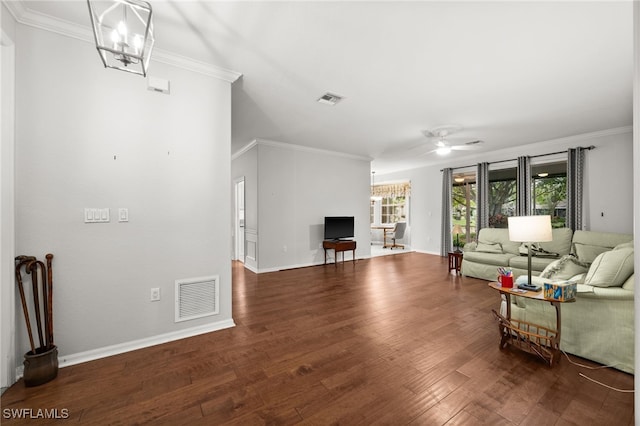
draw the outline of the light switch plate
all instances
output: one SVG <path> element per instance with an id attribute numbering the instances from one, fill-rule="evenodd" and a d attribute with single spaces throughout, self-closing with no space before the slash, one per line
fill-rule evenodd
<path id="1" fill-rule="evenodd" d="M 108 223 L 110 220 L 110 212 L 109 208 L 84 208 L 84 223 Z"/>
<path id="2" fill-rule="evenodd" d="M 128 222 L 129 218 L 128 217 L 128 209 L 126 208 L 119 208 L 118 213 L 118 221 L 121 222 Z"/>

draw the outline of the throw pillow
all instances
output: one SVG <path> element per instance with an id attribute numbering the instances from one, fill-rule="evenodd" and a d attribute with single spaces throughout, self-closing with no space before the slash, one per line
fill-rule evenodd
<path id="1" fill-rule="evenodd" d="M 594 262 L 595 258 L 602 253 L 610 250 L 610 248 L 598 246 L 575 243 L 574 246 L 574 252 L 580 261 L 587 263 L 591 263 Z"/>
<path id="2" fill-rule="evenodd" d="M 500 243 L 492 243 L 478 242 L 476 247 L 476 251 L 478 252 L 491 253 L 503 253 L 502 247 Z"/>
<path id="3" fill-rule="evenodd" d="M 585 280 L 585 284 L 600 287 L 618 287 L 623 285 L 624 283 L 634 271 L 634 250 L 629 248 L 623 248 L 623 249 L 607 251 L 598 255 L 592 264 L 588 272 Z"/>
<path id="4" fill-rule="evenodd" d="M 577 283 L 578 284 L 583 284 L 585 280 L 586 276 L 586 272 L 574 276 L 568 279 L 568 281 L 572 281 Z"/>
<path id="5" fill-rule="evenodd" d="M 550 263 L 543 271 L 540 275 L 540 277 L 547 278 L 561 279 L 566 280 L 576 275 L 587 272 L 588 268 L 587 264 L 578 260 L 575 256 L 569 255 L 565 255 L 559 259 Z"/>

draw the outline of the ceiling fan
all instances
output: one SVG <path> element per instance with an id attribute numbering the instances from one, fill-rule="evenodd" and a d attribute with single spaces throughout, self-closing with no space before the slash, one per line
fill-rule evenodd
<path id="1" fill-rule="evenodd" d="M 433 139 L 433 142 L 436 148 L 425 153 L 425 155 L 435 152 L 439 155 L 447 155 L 453 150 L 472 150 L 477 147 L 475 146 L 484 142 L 480 140 L 475 140 L 460 144 L 452 144 L 446 140 L 447 136 L 457 132 L 461 131 L 463 127 L 459 125 L 443 125 L 430 130 L 422 130 L 423 135 L 429 139 Z"/>

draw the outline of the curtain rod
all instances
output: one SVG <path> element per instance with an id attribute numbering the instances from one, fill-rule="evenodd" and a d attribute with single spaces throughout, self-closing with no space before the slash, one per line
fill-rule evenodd
<path id="1" fill-rule="evenodd" d="M 531 158 L 535 158 L 554 155 L 560 154 L 569 152 L 567 151 L 569 150 L 563 150 L 565 151 L 561 151 L 544 154 L 541 154 L 529 156 Z M 513 161 L 517 161 L 517 158 L 514 159 L 500 160 L 499 161 L 489 162 L 489 164 L 496 164 L 500 163 Z M 455 170 L 465 168 L 477 166 L 477 164 L 473 164 L 473 165 L 462 166 L 451 168 L 451 170 Z M 591 150 L 597 148 L 593 145 L 586 147 L 579 147 L 587 150 Z M 441 173 L 444 169 L 440 169 Z"/>

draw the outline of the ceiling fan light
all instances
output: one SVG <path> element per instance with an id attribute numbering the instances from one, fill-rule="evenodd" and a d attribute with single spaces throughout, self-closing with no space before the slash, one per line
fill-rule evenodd
<path id="1" fill-rule="evenodd" d="M 450 153 L 451 151 L 451 147 L 447 146 L 441 146 L 437 148 L 435 152 L 439 155 L 446 155 Z"/>

